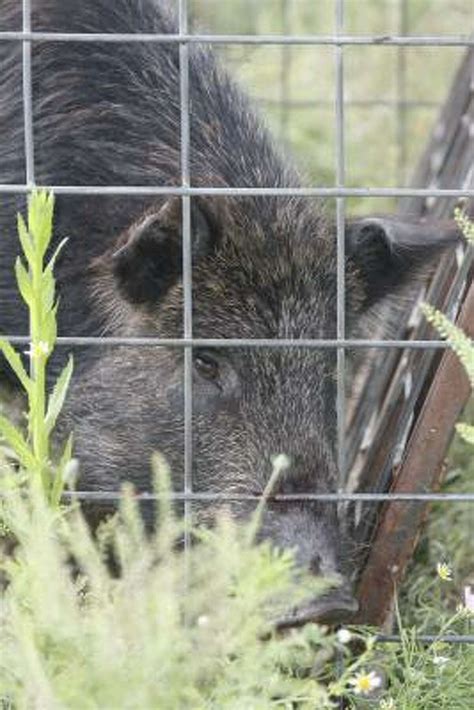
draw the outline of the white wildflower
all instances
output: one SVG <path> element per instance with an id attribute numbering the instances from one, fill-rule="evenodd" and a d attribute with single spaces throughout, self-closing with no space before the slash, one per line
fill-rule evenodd
<path id="1" fill-rule="evenodd" d="M 352 687 L 355 693 L 359 695 L 369 695 L 374 690 L 381 686 L 382 678 L 373 671 L 366 673 L 359 673 L 353 678 L 349 679 L 349 683 Z"/>
<path id="2" fill-rule="evenodd" d="M 352 634 L 351 633 L 348 629 L 342 628 L 338 630 L 336 635 L 338 640 L 341 644 L 345 644 L 349 643 L 352 638 Z"/>

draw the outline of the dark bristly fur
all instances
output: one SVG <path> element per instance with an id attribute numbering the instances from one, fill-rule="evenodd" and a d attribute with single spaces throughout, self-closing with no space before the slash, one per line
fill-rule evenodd
<path id="1" fill-rule="evenodd" d="M 41 42 L 32 46 L 36 182 L 49 185 L 180 185 L 180 151 L 179 53 L 177 44 Z M 196 337 L 297 338 L 336 337 L 336 230 L 320 202 L 296 197 L 202 198 L 193 200 L 193 332 Z M 194 490 L 260 494 L 269 478 L 272 456 L 284 452 L 292 463 L 277 485 L 277 493 L 331 492 L 336 489 L 335 436 L 335 354 L 329 350 L 241 350 L 195 353 L 194 392 Z M 60 196 L 57 201 L 55 244 L 66 235 L 70 240 L 56 269 L 61 297 L 60 326 L 61 335 L 182 335 L 181 208 L 179 199 Z M 170 461 L 176 489 L 182 486 L 183 422 L 182 351 L 162 348 L 96 348 L 77 352 L 76 378 L 64 419 L 65 429 L 73 427 L 81 470 L 80 489 L 115 490 L 128 478 L 140 490 L 150 489 L 150 454 L 158 448 Z M 279 152 L 247 99 L 218 65 L 210 49 L 190 45 L 191 182 L 193 186 L 283 187 L 300 185 L 297 172 Z M 355 334 L 360 317 L 401 286 L 425 259 L 449 242 L 453 234 L 392 219 L 357 221 L 347 228 L 347 320 L 349 332 Z M 172 9 L 160 0 L 38 0 L 34 2 L 33 29 L 68 32 L 176 32 Z M 261 532 L 279 545 L 294 547 L 301 562 L 317 572 L 341 572 L 343 528 L 333 505 L 269 503 Z M 24 183 L 21 42 L 0 44 L 0 182 Z M 0 262 L 1 332 L 26 333 L 27 322 L 14 287 L 13 264 L 18 251 L 14 213 L 25 208 L 23 198 L 2 197 L 0 208 L 1 257 Z M 0 0 L 0 28 L 13 30 L 21 28 L 21 1 Z M 194 508 L 201 519 L 212 519 L 216 506 Z M 247 515 L 250 505 L 233 505 L 236 515 Z"/>

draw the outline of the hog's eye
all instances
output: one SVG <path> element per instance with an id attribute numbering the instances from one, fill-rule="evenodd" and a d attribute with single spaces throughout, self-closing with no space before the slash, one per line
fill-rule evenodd
<path id="1" fill-rule="evenodd" d="M 219 376 L 219 363 L 212 357 L 206 353 L 200 352 L 195 353 L 194 360 L 194 366 L 200 377 L 210 381 L 216 381 Z"/>

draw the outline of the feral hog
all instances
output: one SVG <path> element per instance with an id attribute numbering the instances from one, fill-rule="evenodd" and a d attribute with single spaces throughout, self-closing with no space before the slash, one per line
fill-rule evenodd
<path id="1" fill-rule="evenodd" d="M 32 43 L 33 111 L 36 180 L 39 184 L 58 186 L 180 186 L 180 129 L 179 48 L 177 43 L 48 41 Z M 224 347 L 193 350 L 193 491 L 259 495 L 266 488 L 275 454 L 286 454 L 289 462 L 273 493 L 294 494 L 334 492 L 337 488 L 336 445 L 336 354 L 332 349 Z M 336 337 L 336 228 L 322 201 L 292 196 L 203 196 L 192 198 L 192 261 L 193 335 L 197 338 L 255 338 L 315 339 Z M 54 243 L 68 236 L 69 242 L 56 268 L 61 302 L 59 325 L 61 335 L 183 337 L 183 311 L 181 197 L 58 195 Z M 176 491 L 183 488 L 183 350 L 177 347 L 85 347 L 76 352 L 76 375 L 62 426 L 74 429 L 81 490 L 117 491 L 124 480 L 131 480 L 138 491 L 150 490 L 150 456 L 157 449 L 169 460 Z M 189 45 L 190 110 L 190 174 L 193 187 L 299 187 L 298 172 L 280 152 L 249 101 L 221 67 L 208 47 Z M 355 220 L 346 226 L 346 319 L 348 335 L 357 335 L 361 318 L 375 311 L 382 300 L 397 294 L 454 236 L 438 226 L 380 217 Z M 347 575 L 348 542 L 334 503 L 269 501 L 262 521 L 261 536 L 280 546 L 294 548 L 299 562 L 317 574 Z M 86 33 L 177 33 L 177 21 L 169 4 L 158 0 L 37 0 L 33 5 L 34 31 Z M 20 42 L 1 42 L 0 47 L 0 182 L 25 183 Z M 18 251 L 14 214 L 24 210 L 24 198 L 1 196 L 0 331 L 26 334 L 27 324 L 15 290 L 13 264 Z M 299 610 L 292 619 L 339 618 L 355 609 L 348 583 L 318 605 Z M 7 30 L 21 30 L 21 2 L 0 0 L 0 27 Z M 247 516 L 256 503 L 243 500 L 228 503 L 235 516 Z M 213 520 L 216 503 L 193 507 L 199 520 Z"/>

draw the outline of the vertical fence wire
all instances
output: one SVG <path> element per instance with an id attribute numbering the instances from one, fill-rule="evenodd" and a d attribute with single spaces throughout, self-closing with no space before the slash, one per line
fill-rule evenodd
<path id="1" fill-rule="evenodd" d="M 336 157 L 335 174 L 337 187 L 344 188 L 345 180 L 344 99 L 344 63 L 343 48 L 340 44 L 334 48 L 335 58 L 335 106 L 336 138 L 335 153 Z M 336 201 L 337 277 L 337 312 L 336 337 L 338 341 L 345 339 L 345 197 L 337 197 Z M 345 351 L 344 347 L 337 347 L 337 354 L 337 445 L 338 467 L 338 492 L 343 489 L 346 479 L 345 421 L 346 417 L 345 378 Z M 335 29 L 336 35 L 341 35 L 344 30 L 344 0 L 336 0 L 335 11 Z M 340 677 L 344 671 L 344 656 L 340 650 L 336 655 L 337 670 Z M 341 698 L 338 703 L 340 709 L 344 708 L 344 702 Z"/>
<path id="2" fill-rule="evenodd" d="M 291 102 L 290 89 L 290 83 L 292 56 L 292 47 L 290 45 L 280 47 L 281 54 L 280 71 L 280 95 L 279 99 L 280 105 L 280 136 L 285 143 L 289 140 L 289 119 Z M 289 35 L 290 29 L 290 21 L 289 0 L 281 0 L 281 17 L 282 31 L 284 35 Z"/>
<path id="3" fill-rule="evenodd" d="M 181 185 L 184 189 L 190 186 L 190 143 L 189 46 L 188 42 L 181 42 L 179 46 L 181 156 Z M 191 197 L 184 194 L 181 198 L 182 206 L 182 259 L 183 281 L 183 334 L 185 339 L 192 339 L 193 334 L 192 321 L 192 258 L 191 235 Z M 184 348 L 184 494 L 192 494 L 193 489 L 192 472 L 193 461 L 192 408 L 192 367 L 193 353 L 192 344 Z M 188 9 L 187 0 L 179 0 L 179 35 L 186 35 L 188 31 Z M 184 504 L 185 546 L 188 550 L 190 539 L 191 503 L 188 499 Z"/>
<path id="4" fill-rule="evenodd" d="M 343 49 L 342 45 L 336 45 L 334 50 L 335 54 L 335 76 L 336 82 L 335 105 L 336 137 L 336 161 L 335 170 L 337 188 L 344 188 L 345 182 L 345 148 L 344 125 L 344 64 Z M 338 340 L 345 340 L 345 197 L 336 197 L 337 254 L 337 314 L 336 335 Z M 345 351 L 344 347 L 337 347 L 337 442 L 339 479 L 338 484 L 339 490 L 344 486 L 346 477 L 345 432 L 346 405 L 345 388 Z M 344 0 L 336 0 L 335 14 L 336 35 L 341 35 L 344 30 Z"/>
<path id="5" fill-rule="evenodd" d="M 396 109 L 397 129 L 396 133 L 397 137 L 397 182 L 400 186 L 405 185 L 407 176 L 406 174 L 407 168 L 407 93 L 406 89 L 407 79 L 407 56 L 405 47 L 399 46 L 397 50 L 396 75 Z M 406 36 L 408 33 L 408 0 L 399 0 L 398 13 L 398 32 L 400 36 Z"/>
<path id="6" fill-rule="evenodd" d="M 31 190 L 35 184 L 34 138 L 33 119 L 33 100 L 32 96 L 33 92 L 32 79 L 32 43 L 25 40 L 22 44 L 22 89 L 23 111 L 24 146 L 25 160 L 25 180 L 28 190 Z M 22 0 L 22 28 L 23 32 L 31 32 L 31 0 Z M 32 357 L 29 364 L 30 376 L 34 378 L 35 370 L 35 365 L 34 360 Z"/>
<path id="7" fill-rule="evenodd" d="M 32 57 L 32 52 L 31 41 L 24 40 L 22 44 L 22 81 L 24 132 L 25 163 L 26 183 L 29 188 L 33 187 L 35 183 L 34 148 L 33 123 L 32 94 L 32 73 L 31 69 Z M 31 32 L 31 0 L 22 0 L 22 29 L 23 33 L 27 33 Z"/>

